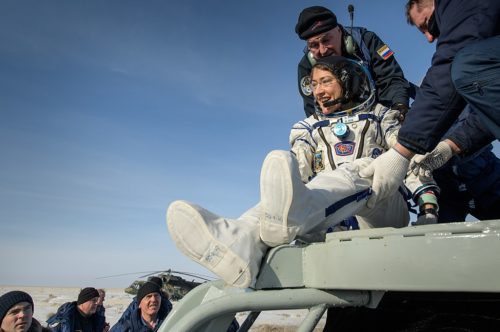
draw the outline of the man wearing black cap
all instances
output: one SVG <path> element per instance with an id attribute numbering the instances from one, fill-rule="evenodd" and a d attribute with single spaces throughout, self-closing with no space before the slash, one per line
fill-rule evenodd
<path id="1" fill-rule="evenodd" d="M 47 322 L 52 331 L 61 332 L 103 332 L 105 329 L 105 320 L 103 316 L 96 314 L 98 299 L 99 301 L 99 293 L 94 287 L 87 287 L 80 291 L 77 301 L 73 302 L 68 302 L 62 305 L 58 310 L 56 314 L 48 319 Z"/>
<path id="2" fill-rule="evenodd" d="M 22 291 L 19 291 L 11 291 L 0 296 L 0 331 L 3 332 L 43 332 L 50 330 L 43 328 L 37 320 L 33 318 L 34 304 L 30 295 Z"/>
<path id="3" fill-rule="evenodd" d="M 137 295 L 129 305 L 120 318 L 119 321 L 125 321 L 129 320 L 131 315 L 136 312 L 138 306 Z M 172 304 L 169 299 L 167 294 L 162 291 L 160 292 L 161 298 L 161 304 L 160 304 L 162 312 L 166 312 L 167 316 L 172 309 Z M 155 276 L 148 278 L 148 281 L 155 283 L 159 286 L 161 291 L 163 282 L 161 278 Z"/>
<path id="4" fill-rule="evenodd" d="M 162 306 L 161 286 L 156 282 L 152 281 L 148 281 L 139 288 L 136 299 L 133 300 L 136 301 L 137 305 L 133 311 L 126 317 L 122 316 L 118 322 L 111 328 L 110 332 L 144 332 L 157 331 L 163 321 L 167 316 L 171 309 L 171 305 L 167 307 Z"/>
<path id="5" fill-rule="evenodd" d="M 307 53 L 299 63 L 299 89 L 304 101 L 305 112 L 309 117 L 314 111 L 314 101 L 308 84 L 312 61 L 333 54 L 342 55 L 352 58 L 368 59 L 372 75 L 376 85 L 379 102 L 385 106 L 406 111 L 408 103 L 407 83 L 398 64 L 389 48 L 381 41 L 377 35 L 363 28 L 345 28 L 338 24 L 335 14 L 326 8 L 319 6 L 307 7 L 301 12 L 295 30 L 300 38 L 307 41 Z M 464 220 L 469 213 L 479 219 L 495 219 L 498 215 L 492 207 L 498 200 L 499 194 L 495 186 L 498 181 L 497 170 L 499 162 L 492 152 L 490 146 L 475 154 L 462 159 L 456 156 L 446 165 L 434 173 L 436 182 L 441 189 L 441 194 L 438 198 L 439 210 L 438 222 L 447 222 Z M 459 142 L 462 150 L 470 150 L 470 146 L 477 140 L 471 139 L 470 129 L 478 126 L 479 118 L 477 114 L 464 112 L 457 126 L 449 131 L 444 137 L 454 142 Z M 410 8 L 420 7 L 421 3 L 432 6 L 433 13 L 434 0 L 409 0 L 407 6 L 408 21 L 413 24 Z M 447 154 L 448 158 L 452 156 L 452 150 L 443 142 L 439 145 Z M 434 121 L 423 121 L 419 124 L 406 126 L 415 128 L 417 134 L 425 126 L 421 123 Z M 424 15 L 416 25 L 427 27 L 422 22 L 433 22 Z M 422 31 L 427 39 L 431 42 L 437 39 L 426 31 Z M 486 128 L 479 127 L 475 136 L 488 132 Z M 354 53 L 348 51 L 348 44 L 356 45 Z M 481 147 L 489 142 L 478 140 Z M 392 174 L 394 168 L 384 165 L 384 169 L 390 169 Z M 406 174 L 404 166 L 401 175 Z M 434 114 L 432 108 L 426 108 Z M 428 134 L 420 136 L 433 137 Z"/>
<path id="6" fill-rule="evenodd" d="M 126 331 L 124 326 L 128 326 L 134 317 L 137 317 L 140 303 L 144 290 L 142 291 L 144 284 L 139 290 L 137 295 L 129 305 L 122 315 L 118 321 L 118 323 L 114 325 L 110 332 L 115 332 Z M 167 316 L 172 309 L 172 304 L 169 299 L 167 294 L 162 291 L 163 280 L 159 277 L 154 276 L 149 278 L 146 283 L 153 283 L 158 286 L 159 292 L 161 298 L 159 311 L 158 312 L 158 316 L 162 318 L 162 322 Z M 236 319 L 234 319 L 226 332 L 235 332 L 239 329 L 239 325 Z M 141 296 L 139 296 L 139 292 L 141 292 Z M 129 330 L 132 331 L 137 331 L 135 330 Z M 146 286 L 149 288 L 151 286 Z"/>
<path id="7" fill-rule="evenodd" d="M 404 77 L 403 73 L 390 48 L 374 33 L 363 28 L 345 28 L 337 22 L 335 14 L 326 8 L 319 6 L 313 6 L 304 9 L 300 14 L 295 29 L 300 39 L 304 40 L 308 43 L 304 55 L 298 65 L 298 81 L 300 93 L 304 101 L 304 110 L 307 116 L 312 115 L 315 111 L 314 101 L 309 84 L 309 77 L 314 60 L 331 55 L 339 55 L 357 60 L 362 60 L 369 68 L 376 86 L 378 102 L 387 107 L 400 110 L 404 113 L 408 110 L 409 100 L 409 83 Z"/>

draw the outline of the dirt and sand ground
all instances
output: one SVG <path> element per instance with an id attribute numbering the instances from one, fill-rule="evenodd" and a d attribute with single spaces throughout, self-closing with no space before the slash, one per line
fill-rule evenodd
<path id="1" fill-rule="evenodd" d="M 31 287 L 9 286 L 0 286 L 0 295 L 12 290 L 23 290 L 30 294 L 33 298 L 35 304 L 34 317 L 44 324 L 46 319 L 57 311 L 58 307 L 66 302 L 76 301 L 80 288 L 50 287 Z M 303 319 L 307 313 L 307 310 L 283 310 L 281 311 L 271 311 L 261 313 L 250 330 L 254 332 L 291 332 L 296 331 L 297 327 Z M 117 321 L 123 312 L 132 300 L 133 296 L 125 293 L 123 289 L 119 288 L 110 288 L 106 290 L 106 298 L 104 303 L 106 310 L 107 321 L 112 325 Z M 240 323 L 245 320 L 247 313 L 239 313 L 236 317 Z M 325 315 L 321 320 L 315 332 L 321 331 L 325 321 Z"/>

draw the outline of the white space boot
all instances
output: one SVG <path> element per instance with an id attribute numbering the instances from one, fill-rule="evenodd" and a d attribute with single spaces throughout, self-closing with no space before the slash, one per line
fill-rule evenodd
<path id="1" fill-rule="evenodd" d="M 169 232 L 178 249 L 195 261 L 207 268 L 232 286 L 244 288 L 254 285 L 260 266 L 260 262 L 267 248 L 260 240 L 259 233 L 258 219 L 245 217 L 235 220 L 227 219 L 214 214 L 198 205 L 184 201 L 175 201 L 168 207 L 166 219 Z"/>
<path id="2" fill-rule="evenodd" d="M 297 159 L 289 152 L 276 150 L 269 153 L 264 161 L 261 172 L 260 185 L 262 214 L 260 220 L 260 235 L 263 242 L 270 246 L 275 246 L 293 241 L 297 235 L 304 235 L 313 230 L 318 231 L 318 228 L 331 226 L 354 214 L 365 205 L 367 196 L 370 192 L 370 181 L 361 179 L 357 174 L 357 170 L 363 161 L 359 160 L 332 171 L 320 173 L 307 184 L 302 183 Z"/>

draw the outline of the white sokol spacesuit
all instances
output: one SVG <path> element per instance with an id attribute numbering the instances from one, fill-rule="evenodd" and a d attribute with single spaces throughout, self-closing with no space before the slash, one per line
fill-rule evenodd
<path id="1" fill-rule="evenodd" d="M 308 118 L 295 124 L 292 128 L 290 136 L 291 149 L 297 158 L 303 183 L 308 182 L 312 179 L 321 183 L 323 176 L 347 163 L 364 158 L 369 158 L 368 162 L 377 157 L 395 144 L 399 127 L 399 110 L 389 109 L 377 103 L 368 109 L 351 112 L 339 112 L 329 116 L 314 114 Z M 369 209 L 363 206 L 356 213 L 357 218 L 360 228 L 387 227 L 403 227 L 408 225 L 409 216 L 406 199 L 402 195 L 407 193 L 402 186 L 400 191 L 378 204 L 377 208 Z M 417 197 L 422 191 L 438 189 L 432 178 L 422 179 L 410 173 L 405 181 L 406 186 L 413 197 Z M 361 182 L 359 190 L 366 189 L 366 183 Z M 351 176 L 355 178 L 360 176 L 355 171 Z"/>
<path id="2" fill-rule="evenodd" d="M 327 58 L 319 61 L 345 71 L 331 71 L 343 82 L 344 102 L 351 107 L 332 116 L 314 115 L 294 125 L 290 137 L 292 151 L 271 151 L 263 162 L 260 179 L 260 202 L 235 220 L 219 216 L 195 204 L 184 201 L 174 201 L 167 210 L 167 225 L 173 241 L 182 252 L 215 273 L 229 284 L 239 287 L 248 287 L 255 283 L 262 257 L 269 247 L 291 242 L 299 236 L 307 236 L 313 234 L 323 234 L 326 230 L 353 215 L 357 216 L 360 227 L 402 227 L 408 225 L 409 216 L 406 202 L 401 194 L 397 193 L 378 204 L 373 210 L 366 207 L 366 200 L 371 194 L 371 178 L 361 178 L 357 172 L 395 143 L 399 123 L 397 119 L 398 114 L 379 105 L 374 105 L 374 91 L 368 73 L 356 63 L 336 56 L 334 61 Z M 416 191 L 433 184 L 423 186 L 416 180 L 410 182 Z"/>

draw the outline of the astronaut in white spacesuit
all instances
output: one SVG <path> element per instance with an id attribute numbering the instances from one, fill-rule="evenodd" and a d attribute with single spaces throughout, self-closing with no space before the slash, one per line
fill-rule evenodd
<path id="1" fill-rule="evenodd" d="M 294 125 L 290 135 L 291 151 L 271 151 L 263 162 L 260 179 L 260 202 L 235 220 L 218 216 L 193 203 L 182 201 L 174 201 L 167 210 L 167 224 L 171 237 L 178 248 L 189 257 L 207 268 L 231 285 L 244 288 L 254 285 L 259 269 L 261 260 L 268 248 L 290 242 L 297 238 L 317 234 L 322 234 L 349 217 L 355 215 L 361 228 L 386 227 L 403 227 L 408 225 L 409 219 L 408 206 L 402 194 L 398 192 L 378 203 L 376 208 L 370 209 L 366 207 L 366 200 L 371 194 L 371 179 L 359 177 L 358 171 L 396 143 L 399 112 L 374 103 L 375 95 L 374 86 L 366 69 L 354 61 L 339 57 L 327 57 L 318 61 L 311 73 L 311 86 L 316 101 L 317 113 Z M 416 197 L 428 197 L 420 200 L 422 204 L 437 208 L 434 192 L 438 188 L 430 178 L 423 183 L 413 175 L 405 184 Z"/>

